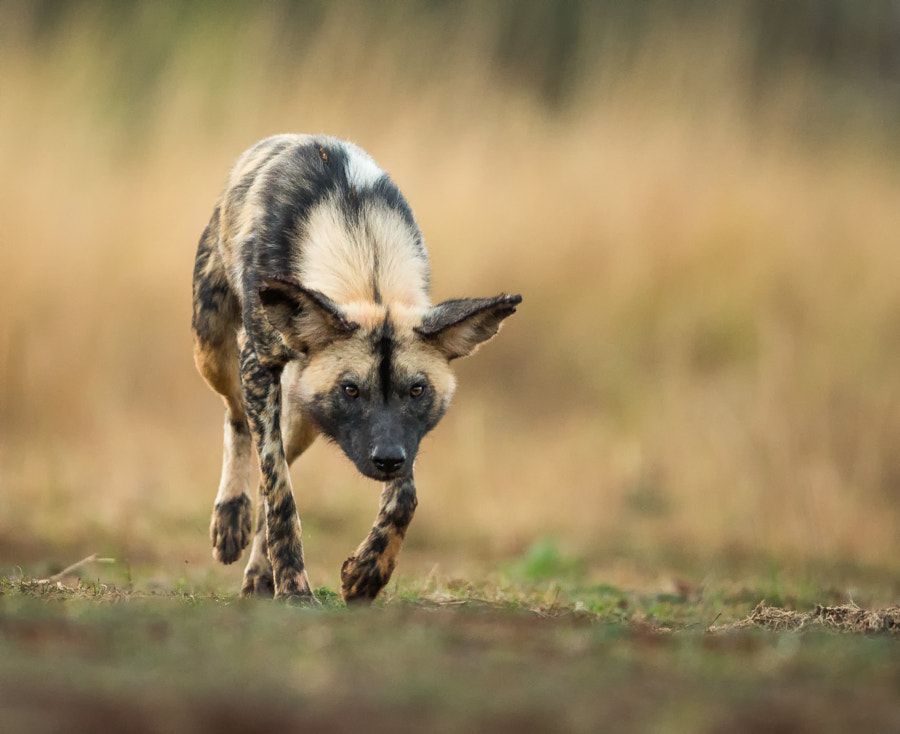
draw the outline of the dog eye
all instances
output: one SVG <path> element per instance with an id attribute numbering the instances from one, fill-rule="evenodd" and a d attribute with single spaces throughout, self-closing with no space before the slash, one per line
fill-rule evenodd
<path id="1" fill-rule="evenodd" d="M 423 394 L 425 389 L 424 385 L 414 385 L 410 390 L 410 396 L 414 398 L 418 398 Z"/>
<path id="2" fill-rule="evenodd" d="M 345 395 L 350 398 L 357 398 L 359 394 L 359 389 L 355 384 L 350 383 L 343 385 L 342 389 Z"/>

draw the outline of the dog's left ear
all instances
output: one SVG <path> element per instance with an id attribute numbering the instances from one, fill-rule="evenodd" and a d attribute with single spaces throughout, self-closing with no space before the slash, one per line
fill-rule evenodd
<path id="1" fill-rule="evenodd" d="M 517 305 L 523 300 L 520 295 L 504 295 L 491 298 L 456 299 L 443 302 L 430 308 L 426 313 L 421 324 L 415 331 L 429 343 L 436 347 L 448 360 L 470 355 L 477 349 L 480 344 L 489 340 L 497 333 L 503 320 L 514 313 Z"/>

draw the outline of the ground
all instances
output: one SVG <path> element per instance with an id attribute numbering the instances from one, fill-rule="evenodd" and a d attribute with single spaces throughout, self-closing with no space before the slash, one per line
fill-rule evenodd
<path id="1" fill-rule="evenodd" d="M 834 599 L 824 608 L 803 595 L 780 600 L 786 607 L 757 605 L 762 589 L 704 589 L 686 585 L 672 593 L 640 594 L 606 585 L 529 581 L 510 567 L 503 585 L 434 578 L 392 584 L 372 608 L 347 609 L 331 589 L 318 588 L 319 607 L 300 607 L 278 602 L 239 599 L 235 594 L 183 588 L 138 591 L 127 579 L 120 585 L 79 580 L 70 574 L 61 581 L 5 578 L 0 581 L 0 713 L 6 730 L 35 732 L 97 730 L 223 732 L 264 729 L 334 731 L 681 731 L 885 731 L 900 728 L 899 608 L 881 610 L 878 624 L 851 632 L 852 621 L 864 619 L 856 606 Z M 806 589 L 825 603 L 831 591 Z"/>

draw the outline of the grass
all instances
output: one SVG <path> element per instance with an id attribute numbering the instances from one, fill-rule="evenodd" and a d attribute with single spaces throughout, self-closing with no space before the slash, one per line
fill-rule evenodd
<path id="1" fill-rule="evenodd" d="M 703 597 L 672 594 L 642 596 L 603 585 L 549 593 L 518 584 L 511 587 L 435 582 L 392 589 L 370 609 L 346 609 L 329 589 L 316 590 L 322 604 L 314 609 L 238 599 L 231 595 L 188 590 L 152 594 L 101 583 L 39 584 L 21 579 L 0 580 L 0 708 L 9 731 L 78 731 L 124 723 L 136 731 L 235 731 L 270 726 L 338 731 L 408 729 L 435 731 L 592 731 L 608 726 L 620 731 L 816 730 L 841 731 L 852 725 L 887 731 L 900 721 L 895 692 L 900 675 L 895 635 L 841 635 L 824 630 L 776 633 L 740 625 L 723 626 L 722 619 L 741 619 L 748 596 L 731 597 L 722 589 L 704 591 Z"/>

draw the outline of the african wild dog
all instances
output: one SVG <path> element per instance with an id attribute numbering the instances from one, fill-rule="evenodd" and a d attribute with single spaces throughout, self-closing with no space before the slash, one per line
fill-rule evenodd
<path id="1" fill-rule="evenodd" d="M 378 515 L 368 536 L 341 568 L 342 596 L 347 601 L 371 601 L 388 581 L 417 503 L 412 469 L 420 441 L 445 413 L 456 384 L 448 362 L 469 354 L 495 334 L 522 299 L 517 295 L 451 300 L 432 307 L 429 300 L 429 266 L 423 238 L 405 198 L 366 152 L 347 142 L 323 136 L 280 135 L 260 141 L 237 160 L 199 243 L 193 281 L 194 358 L 201 374 L 226 403 L 223 471 L 210 527 L 214 558 L 228 565 L 238 559 L 251 538 L 250 457 L 252 436 L 261 472 L 256 530 L 241 594 L 314 599 L 305 570 L 300 526 L 287 467 L 321 434 L 338 444 L 363 475 L 384 482 Z"/>

